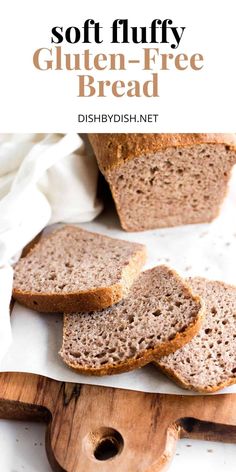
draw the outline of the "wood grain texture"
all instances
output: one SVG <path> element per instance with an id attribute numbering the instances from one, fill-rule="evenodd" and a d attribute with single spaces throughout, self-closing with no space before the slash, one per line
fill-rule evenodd
<path id="1" fill-rule="evenodd" d="M 150 394 L 93 386 L 58 382 L 37 375 L 13 373 L 0 374 L 0 418 L 36 420 L 47 422 L 46 447 L 49 460 L 53 470 L 63 472 L 158 472 L 166 469 L 174 453 L 177 439 L 183 437 L 188 437 L 231 442 L 236 442 L 236 395 L 196 396 L 183 396 Z"/>

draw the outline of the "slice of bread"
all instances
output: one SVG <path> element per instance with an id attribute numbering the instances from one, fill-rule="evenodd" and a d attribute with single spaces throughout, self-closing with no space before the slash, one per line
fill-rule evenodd
<path id="1" fill-rule="evenodd" d="M 172 270 L 163 265 L 141 273 L 131 289 L 127 298 L 112 307 L 99 312 L 76 313 L 64 316 L 64 324 L 63 343 L 60 354 L 66 364 L 80 373 L 90 375 L 104 375 L 125 372 L 152 362 L 158 356 L 162 356 L 178 349 L 191 339 L 199 331 L 202 321 L 203 309 L 199 296 L 193 296 L 187 284 Z"/>
<path id="2" fill-rule="evenodd" d="M 114 199 L 122 227 L 128 231 L 140 231 L 155 228 L 209 222 L 217 216 L 226 193 L 232 168 L 236 161 L 236 134 L 135 134 L 114 133 L 110 134 L 90 134 L 89 138 L 94 150 L 101 171 L 108 182 Z"/>
<path id="3" fill-rule="evenodd" d="M 74 226 L 66 226 L 42 238 L 15 266 L 13 297 L 22 304 L 32 309 L 43 312 L 73 312 L 77 311 L 98 310 L 113 305 L 126 296 L 130 287 L 140 271 L 146 259 L 146 249 L 143 245 L 126 241 L 114 239 L 100 234 L 89 232 Z"/>
<path id="4" fill-rule="evenodd" d="M 201 296 L 205 302 L 206 314 L 202 327 L 198 335 L 188 344 L 174 353 L 157 361 L 156 365 L 182 387 L 186 389 L 194 390 L 200 392 L 212 393 L 232 384 L 236 383 L 236 288 L 225 284 L 221 282 L 210 281 L 202 278 L 194 278 L 188 280 L 193 291 Z"/>

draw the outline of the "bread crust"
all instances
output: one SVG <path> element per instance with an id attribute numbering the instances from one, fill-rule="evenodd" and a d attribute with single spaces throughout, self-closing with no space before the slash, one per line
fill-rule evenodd
<path id="1" fill-rule="evenodd" d="M 20 290 L 14 287 L 13 290 L 13 298 L 21 304 L 31 309 L 46 313 L 66 312 L 71 313 L 78 311 L 91 311 L 106 308 L 116 303 L 125 297 L 134 280 L 139 273 L 146 260 L 147 255 L 145 246 L 140 244 L 140 250 L 136 252 L 129 262 L 129 264 L 122 269 L 122 275 L 120 283 L 114 284 L 108 287 L 100 287 L 89 290 L 67 293 L 58 293 L 50 294 L 41 292 L 25 291 Z M 28 255 L 33 251 L 37 250 L 38 246 L 43 244 L 45 238 L 51 238 L 55 231 L 51 233 L 41 237 L 39 242 L 33 245 L 26 255 Z"/>
<path id="2" fill-rule="evenodd" d="M 184 285 L 185 289 L 197 304 L 199 304 L 199 311 L 194 322 L 190 323 L 184 331 L 176 333 L 174 338 L 166 342 L 160 344 L 155 348 L 147 349 L 143 351 L 141 357 L 125 360 L 115 365 L 111 364 L 107 366 L 96 368 L 84 367 L 76 366 L 71 362 L 64 358 L 63 353 L 63 345 L 59 353 L 59 354 L 64 362 L 73 370 L 81 374 L 91 376 L 99 376 L 117 374 L 127 372 L 144 366 L 155 361 L 157 359 L 170 354 L 182 347 L 186 344 L 198 333 L 201 328 L 205 313 L 205 305 L 201 298 L 197 295 L 193 294 L 192 290 L 187 283 L 182 280 L 175 270 L 169 269 Z M 63 339 L 65 338 L 66 330 L 65 323 L 64 321 L 63 330 Z"/>
<path id="3" fill-rule="evenodd" d="M 189 390 L 194 391 L 199 393 L 203 393 L 212 394 L 232 385 L 236 384 L 236 376 L 232 377 L 231 377 L 226 381 L 219 384 L 213 387 L 194 387 L 191 385 L 185 382 L 183 378 L 179 375 L 176 375 L 174 371 L 172 369 L 165 367 L 159 365 L 157 361 L 153 363 L 158 369 L 158 370 L 166 375 L 178 385 L 186 390 Z"/>
<path id="4" fill-rule="evenodd" d="M 152 155 L 169 147 L 180 148 L 204 144 L 223 144 L 227 146 L 232 150 L 236 150 L 236 134 L 226 133 L 210 133 L 206 134 L 200 133 L 159 134 L 123 133 L 102 133 L 98 134 L 88 134 L 89 139 L 97 159 L 101 172 L 106 176 L 109 171 L 121 165 L 129 160 L 146 155 Z"/>

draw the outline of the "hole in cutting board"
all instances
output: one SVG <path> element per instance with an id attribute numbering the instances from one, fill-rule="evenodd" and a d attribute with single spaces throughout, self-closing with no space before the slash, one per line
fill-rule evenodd
<path id="1" fill-rule="evenodd" d="M 122 450 L 124 445 L 124 441 L 120 433 L 116 429 L 106 427 L 102 427 L 95 431 L 90 433 L 85 439 L 86 443 L 86 448 L 89 454 L 89 456 L 94 458 L 99 461 L 106 461 L 110 459 L 114 458 L 119 454 L 120 454 Z"/>
<path id="2" fill-rule="evenodd" d="M 96 447 L 94 453 L 94 455 L 97 460 L 104 461 L 116 456 L 119 452 L 119 445 L 116 440 L 115 441 L 113 437 L 109 438 L 110 437 L 102 439 Z"/>

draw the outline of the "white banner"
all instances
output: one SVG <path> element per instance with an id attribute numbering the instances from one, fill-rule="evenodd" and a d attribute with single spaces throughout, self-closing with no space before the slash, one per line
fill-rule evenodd
<path id="1" fill-rule="evenodd" d="M 64 2 L 56 0 L 9 0 L 2 5 L 0 20 L 0 132 L 183 132 L 236 132 L 236 89 L 235 84 L 236 66 L 235 43 L 235 0 L 195 0 L 168 0 L 139 2 L 132 0 L 113 2 L 93 0 L 86 2 L 75 0 Z"/>

